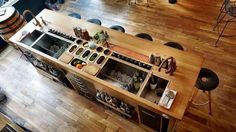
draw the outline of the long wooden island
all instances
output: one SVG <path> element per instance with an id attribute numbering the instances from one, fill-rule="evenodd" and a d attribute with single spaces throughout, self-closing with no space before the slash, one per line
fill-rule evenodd
<path id="1" fill-rule="evenodd" d="M 197 77 L 203 62 L 203 58 L 197 55 L 184 51 L 173 49 L 158 43 L 149 41 L 124 33 L 120 32 L 101 26 L 90 23 L 84 20 L 80 20 L 49 10 L 45 9 L 35 17 L 41 22 L 41 16 L 47 24 L 41 28 L 34 25 L 34 20 L 31 21 L 13 36 L 10 41 L 17 45 L 19 48 L 36 68 L 39 72 L 70 87 L 70 83 L 75 90 L 89 98 L 92 98 L 127 117 L 134 118 L 144 127 L 148 126 L 158 131 L 173 131 L 177 120 L 182 120 L 192 94 Z M 88 48 L 88 42 L 80 38 L 76 38 L 74 34 L 73 27 L 79 27 L 86 28 L 90 36 L 94 36 L 98 32 L 102 30 L 107 32 L 109 36 L 110 49 L 97 44 L 97 47 L 101 47 L 102 51 Z M 149 63 L 149 55 L 157 53 L 165 57 L 173 56 L 176 60 L 177 68 L 173 75 L 166 74 L 165 70 L 159 71 L 157 70 L 159 67 Z M 170 108 L 168 109 L 159 105 L 158 102 L 164 96 L 163 91 L 172 90 L 177 92 Z M 150 79 L 154 77 L 165 84 L 159 87 L 163 90 L 161 95 L 157 96 L 157 90 L 150 90 Z M 49 45 L 53 42 L 61 44 L 63 41 L 63 45 L 64 50 L 55 52 L 46 51 L 45 46 Z M 141 77 L 141 82 L 138 87 L 130 90 L 130 83 L 136 75 Z M 60 70 L 64 77 L 55 78 L 57 73 L 51 71 L 49 67 L 53 67 Z M 41 65 L 48 64 L 47 68 L 38 67 L 35 60 Z M 83 61 L 86 65 L 78 68 L 76 64 Z M 97 54 L 94 60 L 90 60 L 91 56 L 95 53 Z M 58 48 L 51 45 L 50 49 L 54 50 Z M 96 72 L 92 75 L 91 70 Z M 107 53 L 103 52 L 106 50 L 110 51 Z M 101 63 L 98 61 L 101 57 Z M 52 76 L 47 74 L 51 72 Z M 63 80 L 69 80 L 64 83 Z M 49 39 L 51 42 L 47 42 Z"/>

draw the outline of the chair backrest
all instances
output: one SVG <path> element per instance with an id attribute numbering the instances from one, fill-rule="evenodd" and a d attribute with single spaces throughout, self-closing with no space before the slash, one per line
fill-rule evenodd
<path id="1" fill-rule="evenodd" d="M 236 0 L 226 0 L 225 3 L 225 9 L 228 15 L 233 16 L 231 17 L 236 17 Z"/>

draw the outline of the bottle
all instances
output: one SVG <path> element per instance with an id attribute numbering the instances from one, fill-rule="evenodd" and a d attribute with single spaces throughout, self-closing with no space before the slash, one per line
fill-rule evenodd
<path id="1" fill-rule="evenodd" d="M 81 38 L 88 41 L 89 39 L 90 41 L 90 37 L 88 31 L 86 29 L 82 29 L 82 33 Z"/>
<path id="2" fill-rule="evenodd" d="M 134 87 L 136 90 L 137 91 L 140 89 L 141 83 L 138 76 L 135 75 L 133 78 L 133 83 Z"/>
<path id="3" fill-rule="evenodd" d="M 82 29 L 79 27 L 74 27 L 73 30 L 76 37 L 81 37 L 82 35 Z"/>
<path id="4" fill-rule="evenodd" d="M 154 64 L 155 60 L 155 57 L 152 53 L 149 57 L 149 62 L 152 64 Z"/>
<path id="5" fill-rule="evenodd" d="M 162 61 L 161 62 L 161 57 L 159 56 L 155 56 L 155 60 L 154 63 L 157 67 L 158 66 L 160 65 Z"/>

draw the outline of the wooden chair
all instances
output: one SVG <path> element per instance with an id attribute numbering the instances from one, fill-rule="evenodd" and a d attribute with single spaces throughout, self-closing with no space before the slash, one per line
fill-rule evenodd
<path id="1" fill-rule="evenodd" d="M 224 0 L 224 1 L 220 9 L 220 12 L 217 18 L 216 23 L 213 28 L 213 31 L 215 31 L 216 27 L 218 27 L 220 23 L 225 23 L 222 29 L 219 33 L 219 35 L 214 45 L 217 46 L 218 43 L 221 37 L 222 37 L 225 30 L 229 22 L 234 22 L 236 21 L 232 21 L 236 18 L 236 0 Z M 225 20 L 226 16 L 230 17 L 227 20 L 226 18 Z"/>

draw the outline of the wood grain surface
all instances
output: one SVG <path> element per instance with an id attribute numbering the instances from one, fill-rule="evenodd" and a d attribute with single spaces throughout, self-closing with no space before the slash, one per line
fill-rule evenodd
<path id="1" fill-rule="evenodd" d="M 235 77 L 236 79 L 235 37 L 222 38 L 219 47 L 212 47 L 217 37 L 217 32 L 212 31 L 212 27 L 218 14 L 222 1 L 218 0 L 214 1 L 183 0 L 174 5 L 170 5 L 167 1 L 151 1 L 150 7 L 134 5 L 128 6 L 125 0 L 115 1 L 103 0 L 105 1 L 95 0 L 81 0 L 79 1 L 69 1 L 64 4 L 60 11 L 66 14 L 73 11 L 81 14 L 83 19 L 96 18 L 100 18 L 104 27 L 108 27 L 112 25 L 117 24 L 124 26 L 127 34 L 135 35 L 136 33 L 143 32 L 149 33 L 156 41 L 162 44 L 169 41 L 175 41 L 181 43 L 188 51 L 204 56 L 205 60 L 204 67 L 208 67 L 216 72 L 220 79 L 220 84 L 218 88 L 212 92 L 213 110 L 212 116 L 208 116 L 208 106 L 191 106 L 182 121 L 178 123 L 176 131 L 234 131 L 236 127 L 236 120 L 235 116 L 236 110 L 235 98 L 236 92 Z M 6 92 L 9 98 L 8 103 L 2 108 L 16 117 L 25 126 L 35 131 L 95 131 L 146 131 L 134 123 L 122 118 L 114 113 L 78 95 L 73 91 L 55 83 L 40 75 L 34 70 L 30 63 L 25 60 L 17 50 L 9 54 L 7 58 L 1 60 L 0 67 L 1 78 L 0 83 Z M 235 35 L 235 22 L 227 28 L 225 34 Z M 199 94 L 198 101 L 205 101 L 207 98 Z"/>

